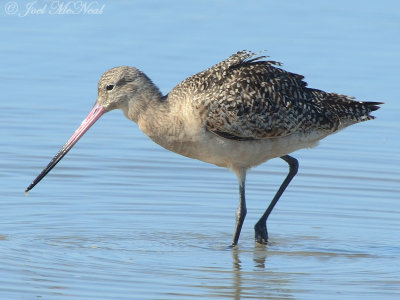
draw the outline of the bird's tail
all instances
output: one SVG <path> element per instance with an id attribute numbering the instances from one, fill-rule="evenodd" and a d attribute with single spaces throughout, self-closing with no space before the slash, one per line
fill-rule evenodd
<path id="1" fill-rule="evenodd" d="M 328 93 L 326 99 L 332 111 L 339 117 L 340 121 L 348 125 L 373 119 L 376 118 L 369 113 L 379 109 L 381 104 L 384 104 L 384 102 L 368 102 L 358 101 L 354 100 L 354 98 L 346 96 L 333 93 Z"/>

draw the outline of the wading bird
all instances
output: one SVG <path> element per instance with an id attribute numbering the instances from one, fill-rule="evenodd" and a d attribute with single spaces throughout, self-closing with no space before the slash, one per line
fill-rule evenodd
<path id="1" fill-rule="evenodd" d="M 381 102 L 366 102 L 356 101 L 350 97 L 334 93 L 329 93 L 316 89 L 308 88 L 303 76 L 283 70 L 278 62 L 266 60 L 267 56 L 259 56 L 255 53 L 247 51 L 240 51 L 208 69 L 186 79 L 175 87 L 164 97 L 160 91 L 144 73 L 133 67 L 122 66 L 110 69 L 103 74 L 98 83 L 98 99 L 87 117 L 72 136 L 51 161 L 26 190 L 27 193 L 58 163 L 92 125 L 105 113 L 115 109 L 122 109 L 127 118 L 137 123 L 141 130 L 155 142 L 165 148 L 181 155 L 231 169 L 236 173 L 239 183 L 239 205 L 236 212 L 236 225 L 232 245 L 237 244 L 246 213 L 245 190 L 246 171 L 272 158 L 281 158 L 289 164 L 289 172 L 267 209 L 255 226 L 255 241 L 264 244 L 268 241 L 267 219 L 280 197 L 298 170 L 298 161 L 289 154 L 299 149 L 314 147 L 321 139 L 355 123 L 373 119 L 370 113 L 378 109 Z"/>

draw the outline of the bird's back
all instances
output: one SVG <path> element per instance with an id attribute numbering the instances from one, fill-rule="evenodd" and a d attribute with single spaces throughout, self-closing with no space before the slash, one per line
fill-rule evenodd
<path id="1" fill-rule="evenodd" d="M 206 128 L 210 131 L 225 138 L 239 140 L 253 140 L 282 137 L 301 132 L 306 134 L 313 131 L 326 131 L 327 135 L 352 124 L 375 118 L 369 114 L 378 108 L 379 102 L 358 102 L 347 96 L 308 88 L 303 76 L 286 71 L 278 67 L 280 63 L 274 61 L 264 60 L 265 56 L 258 56 L 254 53 L 246 51 L 240 51 L 223 61 L 202 72 L 188 78 L 176 86 L 168 96 L 170 101 L 178 101 L 189 98 L 193 105 L 203 117 Z"/>

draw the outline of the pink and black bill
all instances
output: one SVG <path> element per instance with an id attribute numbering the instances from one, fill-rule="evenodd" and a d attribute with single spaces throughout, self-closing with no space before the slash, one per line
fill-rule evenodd
<path id="1" fill-rule="evenodd" d="M 104 108 L 96 102 L 94 106 L 88 115 L 75 132 L 63 147 L 59 151 L 53 158 L 50 162 L 43 170 L 35 179 L 25 190 L 26 194 L 29 191 L 47 175 L 55 166 L 68 152 L 77 142 L 84 134 L 105 112 Z"/>

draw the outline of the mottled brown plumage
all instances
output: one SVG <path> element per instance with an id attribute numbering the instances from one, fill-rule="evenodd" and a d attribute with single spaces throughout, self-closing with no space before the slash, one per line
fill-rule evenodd
<path id="1" fill-rule="evenodd" d="M 364 102 L 354 101 L 352 97 L 333 93 L 327 93 L 320 90 L 308 88 L 303 76 L 289 72 L 277 67 L 281 65 L 278 61 L 261 60 L 267 56 L 259 56 L 255 53 L 247 51 L 240 51 L 227 59 L 202 72 L 188 78 L 176 86 L 169 94 L 169 98 L 175 98 L 190 97 L 199 110 L 205 111 L 206 117 L 206 125 L 209 130 L 223 137 L 242 140 L 273 138 L 285 136 L 298 132 L 308 133 L 314 130 L 323 130 L 332 133 L 348 125 L 374 118 L 368 114 L 377 109 L 378 102 Z"/>

